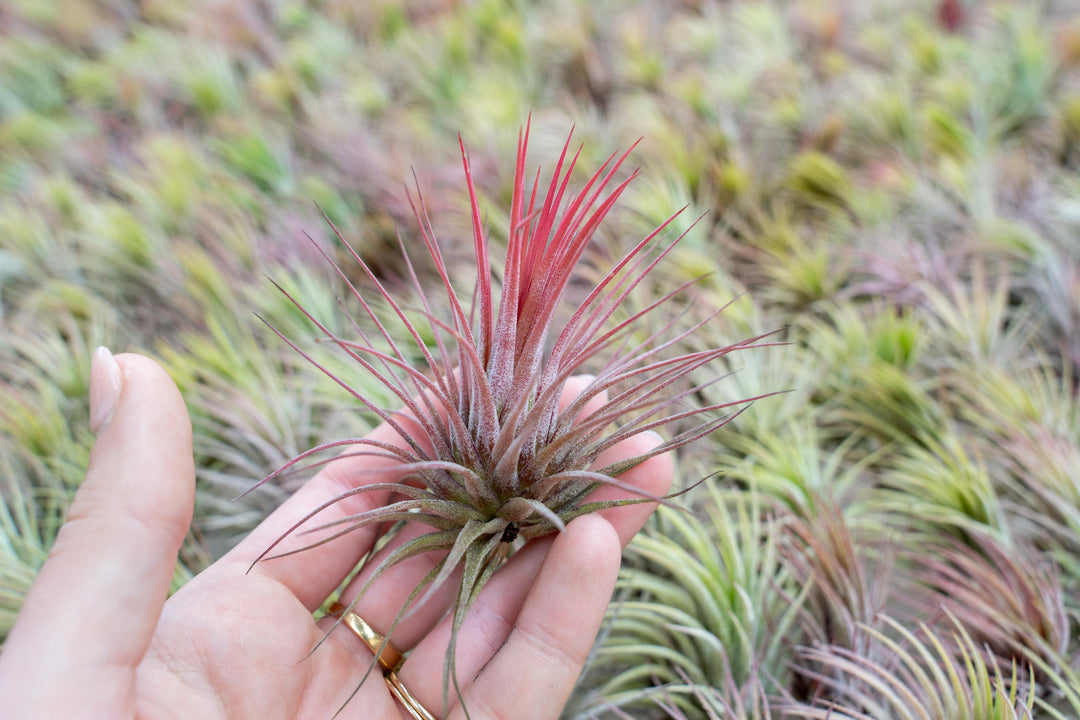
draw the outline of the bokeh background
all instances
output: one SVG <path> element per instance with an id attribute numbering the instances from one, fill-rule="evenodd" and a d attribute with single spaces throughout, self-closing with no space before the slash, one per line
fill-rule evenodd
<path id="1" fill-rule="evenodd" d="M 185 394 L 194 422 L 199 491 L 196 519 L 175 574 L 178 587 L 278 504 L 298 478 L 234 499 L 282 462 L 319 442 L 363 432 L 372 420 L 269 330 L 259 316 L 370 393 L 379 390 L 340 357 L 313 343 L 317 331 L 267 280 L 279 282 L 325 323 L 346 332 L 341 283 L 315 246 L 345 260 L 322 211 L 404 299 L 411 293 L 396 244 L 418 242 L 405 187 L 419 186 L 453 267 L 466 268 L 471 253 L 458 135 L 469 150 L 493 244 L 503 243 L 518 131 L 532 115 L 531 158 L 550 167 L 571 128 L 582 147 L 581 177 L 639 137 L 637 178 L 585 261 L 585 275 L 685 205 L 674 226 L 688 236 L 636 303 L 699 274 L 692 313 L 729 305 L 699 338 L 711 345 L 777 329 L 786 345 L 738 353 L 718 391 L 736 397 L 789 389 L 756 405 L 680 459 L 681 482 L 716 475 L 685 500 L 693 513 L 662 512 L 630 549 L 609 621 L 567 717 L 1080 718 L 1080 404 L 1080 8 L 1074 0 L 597 0 L 2 0 L 0 27 L 0 640 L 9 628 L 85 469 L 90 441 L 86 396 L 90 354 L 97 345 L 147 353 L 165 364 Z"/>

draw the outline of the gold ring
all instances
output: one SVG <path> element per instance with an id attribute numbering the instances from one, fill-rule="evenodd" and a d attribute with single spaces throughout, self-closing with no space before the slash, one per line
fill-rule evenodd
<path id="1" fill-rule="evenodd" d="M 407 689 L 401 682 L 395 671 L 390 671 L 385 676 L 386 683 L 390 691 L 399 702 L 410 714 L 416 720 L 436 720 L 435 716 L 422 706 L 419 702 Z"/>
<path id="2" fill-rule="evenodd" d="M 340 616 L 342 621 L 359 637 L 376 657 L 385 674 L 392 674 L 401 668 L 405 660 L 404 655 L 388 640 L 378 633 L 356 613 L 351 611 L 345 612 L 346 608 L 343 604 L 334 602 L 329 609 L 330 614 Z"/>

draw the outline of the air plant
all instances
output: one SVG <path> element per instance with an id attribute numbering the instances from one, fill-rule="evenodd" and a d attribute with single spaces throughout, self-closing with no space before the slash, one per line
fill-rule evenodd
<path id="1" fill-rule="evenodd" d="M 682 680 L 685 685 L 683 689 L 693 700 L 695 705 L 688 710 L 680 705 L 670 687 L 661 685 L 642 695 L 651 702 L 652 706 L 647 708 L 650 712 L 635 706 L 633 715 L 617 705 L 610 703 L 585 713 L 569 716 L 579 720 L 601 717 L 610 717 L 622 720 L 642 720 L 646 718 L 667 718 L 671 720 L 692 720 L 700 716 L 709 720 L 722 720 L 726 718 L 739 718 L 745 720 L 771 720 L 773 716 L 773 703 L 766 690 L 762 678 L 756 676 L 748 680 L 744 688 L 738 688 L 730 677 L 720 686 L 694 684 L 683 672 Z"/>
<path id="2" fill-rule="evenodd" d="M 929 592 L 921 594 L 915 610 L 925 616 L 944 610 L 959 623 L 986 652 L 997 656 L 1003 665 L 1018 662 L 1052 670 L 1059 669 L 1068 653 L 1071 624 L 1057 568 L 1038 550 L 1021 544 L 1007 543 L 990 533 L 970 533 L 965 542 L 943 540 L 937 545 L 926 543 L 916 559 L 916 576 Z"/>
<path id="3" fill-rule="evenodd" d="M 692 716 L 707 716 L 710 705 L 705 696 L 736 706 L 755 706 L 766 687 L 783 686 L 789 672 L 787 651 L 800 633 L 795 624 L 811 583 L 798 588 L 780 556 L 781 521 L 762 512 L 762 494 L 737 491 L 725 495 L 709 485 L 708 502 L 701 519 L 662 506 L 653 523 L 628 546 L 629 556 L 641 566 L 623 569 L 619 586 L 628 596 L 611 606 L 609 627 L 596 656 L 619 671 L 598 688 L 602 706 L 635 707 L 655 701 L 658 693 L 653 685 L 662 683 L 665 700 Z"/>
<path id="4" fill-rule="evenodd" d="M 70 500 L 70 491 L 24 446 L 0 434 L 0 540 L 0 648 L 11 628 L 38 571 L 45 561 Z"/>
<path id="5" fill-rule="evenodd" d="M 878 557 L 872 557 L 873 548 L 868 547 L 853 532 L 851 521 L 835 501 L 826 496 L 813 499 L 814 515 L 804 518 L 793 515 L 786 516 L 785 532 L 780 549 L 784 560 L 799 585 L 813 585 L 802 606 L 800 623 L 814 645 L 828 645 L 846 648 L 855 653 L 866 654 L 873 645 L 864 627 L 873 627 L 888 598 L 891 586 L 892 560 L 887 547 L 878 551 Z"/>
<path id="6" fill-rule="evenodd" d="M 444 694 L 453 673 L 456 636 L 474 599 L 516 544 L 560 530 L 574 518 L 611 507 L 667 499 L 650 496 L 620 481 L 618 476 L 639 463 L 702 438 L 730 420 L 749 399 L 692 405 L 720 376 L 690 377 L 733 350 L 761 345 L 762 336 L 715 349 L 673 353 L 683 341 L 704 328 L 720 309 L 676 332 L 677 313 L 649 328 L 644 322 L 681 297 L 694 281 L 686 282 L 638 310 L 620 313 L 620 305 L 683 237 L 660 241 L 672 217 L 638 242 L 562 317 L 560 303 L 590 239 L 638 171 L 617 179 L 633 147 L 612 155 L 576 194 L 568 189 L 581 149 L 570 158 L 570 138 L 563 147 L 546 191 L 542 193 L 539 170 L 529 190 L 526 163 L 528 126 L 519 136 L 505 261 L 498 290 L 492 280 L 490 249 L 467 153 L 459 138 L 471 212 L 476 278 L 471 307 L 460 299 L 421 196 L 409 199 L 445 296 L 436 302 L 422 287 L 402 240 L 402 249 L 421 307 L 411 315 L 380 282 L 363 258 L 333 229 L 389 313 L 401 322 L 402 343 L 343 270 L 337 270 L 375 330 L 368 334 L 354 321 L 355 339 L 346 339 L 305 311 L 330 342 L 384 384 L 403 408 L 398 414 L 339 377 L 283 336 L 284 341 L 341 384 L 351 396 L 401 435 L 401 447 L 365 438 L 326 443 L 296 457 L 267 480 L 326 450 L 350 447 L 350 454 L 392 458 L 400 463 L 401 481 L 360 486 L 312 511 L 261 555 L 268 559 L 287 534 L 311 528 L 320 512 L 344 498 L 368 491 L 390 492 L 397 498 L 387 505 L 314 528 L 321 538 L 287 554 L 307 550 L 363 527 L 406 520 L 430 526 L 430 531 L 402 544 L 377 566 L 356 594 L 359 598 L 388 567 L 422 553 L 442 550 L 445 554 L 402 607 L 398 620 L 428 592 L 446 584 L 461 567 L 452 610 L 452 632 L 444 674 Z M 673 425 L 671 437 L 644 454 L 597 467 L 599 455 L 632 435 Z M 564 386 L 573 375 L 594 373 L 579 396 L 559 408 Z M 597 501 L 591 494 L 601 487 L 617 488 L 631 498 Z"/>
<path id="7" fill-rule="evenodd" d="M 892 638 L 880 629 L 863 627 L 876 644 L 873 653 L 856 653 L 847 648 L 832 646 L 804 649 L 806 658 L 830 670 L 831 674 L 817 673 L 817 678 L 829 689 L 831 697 L 818 700 L 812 705 L 794 704 L 782 708 L 786 716 L 823 720 L 863 720 L 885 717 L 913 720 L 917 718 L 984 718 L 996 720 L 1020 720 L 1033 717 L 1036 698 L 1016 661 L 1004 671 L 988 661 L 976 642 L 959 622 L 950 617 L 952 628 L 943 627 L 939 633 L 920 622 L 917 633 L 884 614 L 878 622 L 897 636 Z"/>

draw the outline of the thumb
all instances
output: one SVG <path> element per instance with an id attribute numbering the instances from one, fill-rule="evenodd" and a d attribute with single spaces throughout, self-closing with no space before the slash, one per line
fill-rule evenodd
<path id="1" fill-rule="evenodd" d="M 39 714 L 44 707 L 54 711 L 41 716 L 70 717 L 101 712 L 117 716 L 130 706 L 135 668 L 145 653 L 167 595 L 179 549 L 193 516 L 194 472 L 190 421 L 182 398 L 170 377 L 155 361 L 136 355 L 113 356 L 101 347 L 94 353 L 91 377 L 91 419 L 97 435 L 85 480 L 76 493 L 67 517 L 0 656 L 0 696 L 24 698 Z M 74 706 L 62 708 L 65 697 Z"/>

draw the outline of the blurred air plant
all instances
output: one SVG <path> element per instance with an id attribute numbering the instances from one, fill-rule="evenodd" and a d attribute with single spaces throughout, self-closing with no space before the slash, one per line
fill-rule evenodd
<path id="1" fill-rule="evenodd" d="M 879 557 L 871 559 L 871 549 L 854 536 L 848 519 L 837 504 L 828 498 L 820 497 L 815 500 L 816 514 L 806 519 L 789 515 L 784 526 L 785 534 L 780 548 L 785 562 L 800 585 L 813 585 L 802 607 L 800 623 L 815 645 L 839 646 L 859 654 L 866 654 L 873 643 L 866 629 L 874 627 L 889 594 L 892 559 L 886 546 L 878 550 Z"/>
<path id="2" fill-rule="evenodd" d="M 816 514 L 816 504 L 825 492 L 833 497 L 847 499 L 859 484 L 866 466 L 876 461 L 880 453 L 870 453 L 853 461 L 854 447 L 864 439 L 860 433 L 852 433 L 834 446 L 826 432 L 815 424 L 813 417 L 794 417 L 775 428 L 766 428 L 755 434 L 726 431 L 721 436 L 725 450 L 717 456 L 716 461 L 730 479 L 757 495 L 762 495 L 785 507 L 799 517 L 808 517 Z"/>
<path id="3" fill-rule="evenodd" d="M 971 423 L 997 483 L 1002 505 L 1008 512 L 1014 536 L 1028 540 L 1053 553 L 1063 574 L 1063 582 L 1072 589 L 1065 596 L 1075 597 L 1075 587 L 1080 586 L 1080 490 L 1075 481 L 1080 463 L 1080 453 L 1074 439 L 1080 431 L 1080 407 L 1075 380 L 1069 362 L 1030 352 L 1023 365 L 986 366 L 978 372 L 954 373 L 950 379 L 956 394 L 964 402 L 958 403 L 959 416 Z"/>
<path id="4" fill-rule="evenodd" d="M 26 449 L 0 435 L 0 648 L 13 624 L 25 597 L 37 573 L 47 556 L 70 499 L 70 492 L 60 481 L 45 473 L 34 474 L 25 467 L 36 459 Z"/>
<path id="5" fill-rule="evenodd" d="M 957 436 L 945 433 L 941 438 L 923 437 L 918 442 L 901 446 L 895 454 L 884 460 L 881 487 L 874 490 L 874 507 L 882 514 L 884 525 L 901 525 L 914 536 L 921 530 L 936 534 L 961 537 L 969 533 L 1002 530 L 1006 524 L 1005 515 L 983 458 L 971 455 Z"/>
<path id="6" fill-rule="evenodd" d="M 589 712 L 568 716 L 580 720 L 596 717 L 611 717 L 623 720 L 645 720 L 649 718 L 666 718 L 670 720 L 690 720 L 699 716 L 711 720 L 720 720 L 724 718 L 738 718 L 744 720 L 771 720 L 773 703 L 759 677 L 752 677 L 743 688 L 736 687 L 731 678 L 722 686 L 701 685 L 693 683 L 683 674 L 684 689 L 693 699 L 695 706 L 687 710 L 674 700 L 674 695 L 668 687 L 656 687 L 647 695 L 653 707 L 634 708 L 635 714 L 631 715 L 619 706 L 609 703 Z"/>
<path id="7" fill-rule="evenodd" d="M 1018 663 L 1059 670 L 1067 653 L 1070 636 L 1070 623 L 1056 567 L 1039 553 L 1029 547 L 1008 545 L 988 533 L 970 536 L 967 546 L 956 542 L 925 543 L 914 552 L 918 578 L 930 592 L 921 594 L 916 611 L 925 618 L 945 610 L 988 653 L 1002 664 Z"/>
<path id="8" fill-rule="evenodd" d="M 965 283 L 953 273 L 942 273 L 939 278 L 944 287 L 934 287 L 926 283 L 923 288 L 932 323 L 941 327 L 940 331 L 928 335 L 948 345 L 942 355 L 1000 364 L 1018 361 L 1035 361 L 1030 352 L 1032 341 L 1044 321 L 1036 303 L 1026 302 L 1016 303 L 1017 290 L 1007 273 L 996 270 L 988 270 L 981 261 L 971 262 L 970 277 Z"/>
<path id="9" fill-rule="evenodd" d="M 599 687 L 602 712 L 609 706 L 637 708 L 660 700 L 694 717 L 707 716 L 719 699 L 727 706 L 758 707 L 768 689 L 787 687 L 789 651 L 798 641 L 797 618 L 810 583 L 799 588 L 779 555 L 780 522 L 757 506 L 762 499 L 757 493 L 736 491 L 726 496 L 712 486 L 703 520 L 665 507 L 659 509 L 655 521 L 628 546 L 629 557 L 639 565 L 622 570 L 619 587 L 629 595 L 612 606 L 610 627 L 596 653 L 602 667 L 613 662 L 618 672 Z M 662 691 L 650 686 L 662 684 Z"/>
<path id="10" fill-rule="evenodd" d="M 264 551 L 260 559 L 275 557 L 275 548 L 287 535 L 318 525 L 318 514 L 334 503 L 362 492 L 390 492 L 391 503 L 315 528 L 320 538 L 286 554 L 310 549 L 363 527 L 405 520 L 430 526 L 431 531 L 405 542 L 376 567 L 357 593 L 360 597 L 388 567 L 424 552 L 446 553 L 400 609 L 399 620 L 428 593 L 450 581 L 460 566 L 444 680 L 444 693 L 454 678 L 456 636 L 473 601 L 516 543 L 561 530 L 571 519 L 610 507 L 665 499 L 649 496 L 617 479 L 623 472 L 652 457 L 689 444 L 728 422 L 749 399 L 691 405 L 718 377 L 700 370 L 736 349 L 762 345 L 764 335 L 723 347 L 678 353 L 679 345 L 703 327 L 719 310 L 676 331 L 682 310 L 651 327 L 642 320 L 680 301 L 693 280 L 677 286 L 644 307 L 619 314 L 622 303 L 682 238 L 660 241 L 671 218 L 638 242 L 591 288 L 585 289 L 564 318 L 560 301 L 593 234 L 637 173 L 617 179 L 633 147 L 610 157 L 576 194 L 567 191 L 580 153 L 570 157 L 570 139 L 564 145 L 545 193 L 538 170 L 530 191 L 526 167 L 528 127 L 519 135 L 506 256 L 499 295 L 493 285 L 489 247 L 468 157 L 459 140 L 472 213 L 476 276 L 471 309 L 462 302 L 444 259 L 421 194 L 412 201 L 422 240 L 442 282 L 443 299 L 430 298 L 412 272 L 421 309 L 408 312 L 378 280 L 364 260 L 337 234 L 365 274 L 388 312 L 399 320 L 408 342 L 402 344 L 340 267 L 339 271 L 364 314 L 351 324 L 357 339 L 347 339 L 305 311 L 332 344 L 386 385 L 403 409 L 400 414 L 345 380 L 282 335 L 287 343 L 342 385 L 356 400 L 401 436 L 400 446 L 368 439 L 349 439 L 320 445 L 281 467 L 268 480 L 327 450 L 352 446 L 350 454 L 391 458 L 400 463 L 401 481 L 359 486 L 317 508 Z M 672 426 L 671 436 L 647 453 L 597 467 L 599 455 L 632 435 Z M 579 396 L 560 409 L 564 385 L 574 374 L 596 373 Z M 594 500 L 593 491 L 606 487 L 621 490 L 623 499 Z M 365 333 L 359 319 L 378 329 Z M 414 346 L 424 359 L 414 363 Z"/>
<path id="11" fill-rule="evenodd" d="M 987 661 L 975 642 L 960 623 L 953 620 L 953 631 L 943 638 L 923 624 L 914 632 L 888 616 L 881 616 L 880 623 L 896 634 L 896 638 L 869 627 L 864 629 L 876 644 L 871 652 L 858 653 L 836 646 L 806 649 L 807 659 L 829 669 L 829 674 L 818 674 L 817 678 L 829 688 L 828 699 L 820 699 L 812 705 L 793 705 L 784 707 L 784 716 L 836 720 L 865 720 L 888 717 L 909 720 L 936 718 L 1003 720 L 1021 720 L 1033 717 L 1035 694 L 1023 680 L 1020 668 L 1015 662 L 1007 674 Z"/>

